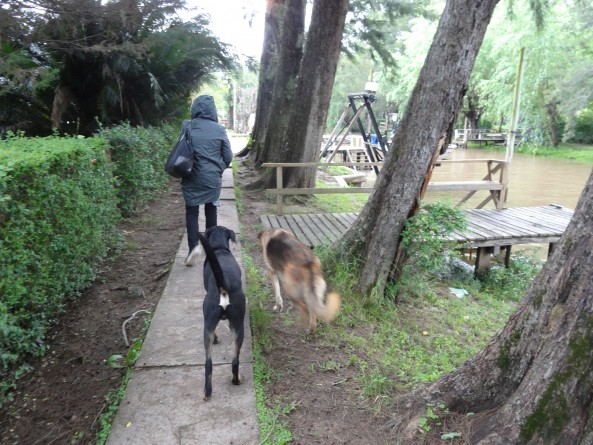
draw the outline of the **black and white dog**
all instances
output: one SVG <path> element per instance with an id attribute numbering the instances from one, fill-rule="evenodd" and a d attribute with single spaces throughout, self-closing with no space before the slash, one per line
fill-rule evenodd
<path id="1" fill-rule="evenodd" d="M 226 227 L 216 226 L 208 229 L 203 235 L 199 234 L 200 242 L 206 254 L 204 266 L 204 284 L 206 291 L 206 296 L 203 303 L 204 327 L 204 343 L 206 359 L 205 366 L 205 377 L 204 400 L 208 400 L 212 393 L 212 362 L 211 355 L 213 343 L 217 342 L 216 328 L 220 320 L 228 319 L 230 328 L 233 334 L 235 348 L 232 363 L 232 384 L 239 385 L 243 381 L 239 371 L 239 356 L 244 338 L 244 319 L 246 307 L 246 299 L 242 288 L 240 267 L 229 249 L 229 241 L 236 242 L 235 233 Z"/>

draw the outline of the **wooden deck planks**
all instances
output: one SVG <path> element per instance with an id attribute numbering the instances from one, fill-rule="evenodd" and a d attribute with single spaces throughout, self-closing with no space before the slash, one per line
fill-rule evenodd
<path id="1" fill-rule="evenodd" d="M 557 241 L 565 230 L 573 214 L 572 210 L 556 205 L 547 206 L 500 209 L 479 209 L 465 210 L 468 217 L 468 229 L 462 233 L 453 233 L 450 237 L 466 246 L 500 246 L 531 243 L 547 243 Z M 281 216 L 271 215 L 261 215 L 261 221 L 265 227 L 280 228 L 293 232 L 303 242 L 312 247 L 322 244 L 330 244 L 341 238 L 354 222 L 359 214 L 353 213 L 335 213 L 333 214 L 297 214 Z"/>

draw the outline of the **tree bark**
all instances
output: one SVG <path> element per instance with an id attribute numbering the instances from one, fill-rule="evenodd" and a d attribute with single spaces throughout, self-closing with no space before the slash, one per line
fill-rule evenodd
<path id="1" fill-rule="evenodd" d="M 394 271 L 394 264 L 400 241 L 400 237 L 405 221 L 413 212 L 421 193 L 422 187 L 432 159 L 462 102 L 473 66 L 489 22 L 498 0 L 486 0 L 478 2 L 471 0 L 449 0 L 443 12 L 432 44 L 411 97 L 407 111 L 399 125 L 393 140 L 392 148 L 378 177 L 374 190 L 356 222 L 347 233 L 338 247 L 347 258 L 360 260 L 359 288 L 364 293 L 376 292 L 383 294 L 385 285 Z"/>
<path id="2" fill-rule="evenodd" d="M 591 414 L 593 395 L 593 241 L 593 172 L 577 205 L 573 219 L 544 267 L 527 292 L 519 308 L 502 331 L 480 352 L 455 371 L 446 375 L 419 392 L 421 400 L 443 402 L 450 411 L 481 413 L 469 428 L 472 432 L 469 444 L 593 444 L 593 420 Z"/>
<path id="3" fill-rule="evenodd" d="M 278 41 L 280 34 L 282 17 L 285 0 L 268 0 L 267 5 L 265 18 L 264 37 L 259 71 L 257 100 L 256 105 L 256 117 L 251 135 L 250 142 L 245 148 L 235 155 L 239 157 L 247 156 L 249 153 L 254 159 L 257 152 L 257 143 L 265 139 L 268 123 L 270 106 L 272 98 L 276 68 Z"/>
<path id="4" fill-rule="evenodd" d="M 466 95 L 467 103 L 467 108 L 464 113 L 464 115 L 468 120 L 471 130 L 477 130 L 479 125 L 479 120 L 483 112 L 483 108 L 479 107 L 479 97 L 474 91 L 472 92 L 468 91 Z"/>
<path id="5" fill-rule="evenodd" d="M 278 63 L 269 114 L 267 130 L 264 138 L 259 140 L 262 144 L 258 143 L 255 161 L 257 165 L 273 160 L 275 155 L 283 141 L 290 111 L 295 100 L 295 90 L 303 52 L 306 0 L 286 0 L 282 22 L 282 30 L 278 48 Z"/>
<path id="6" fill-rule="evenodd" d="M 549 121 L 550 135 L 551 142 L 554 147 L 558 146 L 560 141 L 559 120 L 559 116 L 557 106 L 559 102 L 555 101 L 550 101 L 546 106 L 547 113 Z"/>
<path id="7" fill-rule="evenodd" d="M 274 156 L 278 161 L 289 162 L 314 162 L 318 160 L 329 107 L 334 80 L 340 53 L 341 42 L 348 8 L 348 0 L 336 0 L 330 1 L 316 0 L 313 7 L 312 15 L 294 99 L 290 108 L 290 115 L 282 149 Z M 292 187 L 311 187 L 315 184 L 316 168 L 286 168 L 285 179 L 286 185 Z"/>

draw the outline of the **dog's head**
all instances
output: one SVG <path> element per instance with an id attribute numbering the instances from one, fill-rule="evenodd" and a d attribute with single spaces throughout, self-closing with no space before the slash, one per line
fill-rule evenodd
<path id="1" fill-rule="evenodd" d="M 272 238 L 279 237 L 279 238 L 288 237 L 295 238 L 294 234 L 283 229 L 277 228 L 268 228 L 259 232 L 258 237 L 262 247 L 264 249 Z"/>
<path id="2" fill-rule="evenodd" d="M 204 236 L 208 242 L 208 243 L 213 249 L 224 248 L 229 248 L 229 241 L 236 242 L 236 237 L 234 231 L 223 226 L 216 226 L 209 228 L 204 232 Z"/>

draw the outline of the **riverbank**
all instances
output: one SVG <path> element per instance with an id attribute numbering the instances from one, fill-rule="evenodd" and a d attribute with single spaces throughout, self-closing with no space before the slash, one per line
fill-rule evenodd
<path id="1" fill-rule="evenodd" d="M 515 153 L 531 154 L 532 155 L 571 160 L 579 162 L 593 164 L 593 145 L 571 144 L 562 144 L 557 147 L 547 146 L 542 146 L 530 144 L 520 144 L 515 147 Z M 489 145 L 483 145 L 476 143 L 468 143 L 469 148 L 503 151 L 507 150 L 505 146 Z"/>

